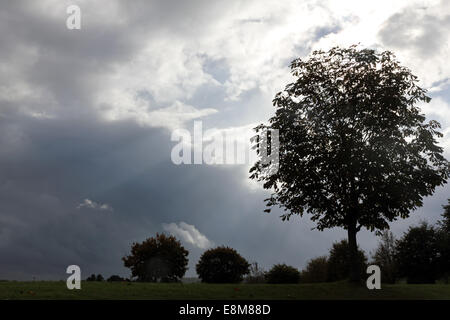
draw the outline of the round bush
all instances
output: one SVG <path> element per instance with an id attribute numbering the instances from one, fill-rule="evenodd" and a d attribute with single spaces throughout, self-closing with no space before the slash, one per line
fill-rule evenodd
<path id="1" fill-rule="evenodd" d="M 208 250 L 203 253 L 196 267 L 197 273 L 202 282 L 211 283 L 237 283 L 242 281 L 244 275 L 249 273 L 249 263 L 234 249 L 227 247 L 216 247 L 218 248 Z"/>
<path id="2" fill-rule="evenodd" d="M 342 240 L 339 242 L 335 242 L 330 250 L 328 261 L 327 276 L 327 281 L 332 282 L 348 279 L 350 278 L 350 263 L 349 246 L 347 240 Z M 366 272 L 367 264 L 367 258 L 363 250 L 358 248 L 357 255 L 357 261 L 361 279 L 365 279 L 367 276 Z"/>
<path id="3" fill-rule="evenodd" d="M 163 234 L 156 234 L 156 237 L 149 238 L 141 243 L 133 243 L 130 255 L 122 258 L 125 266 L 131 269 L 133 277 L 142 282 L 179 282 L 184 275 L 187 269 L 188 259 L 187 260 L 188 252 L 174 236 L 170 236 Z"/>
<path id="4" fill-rule="evenodd" d="M 285 264 L 277 264 L 272 267 L 272 268 L 266 275 L 268 284 L 269 283 L 273 284 L 277 284 L 298 283 L 300 279 L 300 272 L 295 268 L 291 266 L 289 266 Z"/>

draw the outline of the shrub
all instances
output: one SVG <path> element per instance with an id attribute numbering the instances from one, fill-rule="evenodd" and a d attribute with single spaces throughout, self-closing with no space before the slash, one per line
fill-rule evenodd
<path id="1" fill-rule="evenodd" d="M 113 275 L 111 276 L 106 280 L 109 282 L 120 282 L 125 281 L 127 280 L 117 275 Z"/>
<path id="2" fill-rule="evenodd" d="M 438 225 L 437 236 L 439 255 L 438 264 L 438 268 L 439 276 L 443 279 L 445 283 L 449 283 L 450 271 L 450 198 L 447 205 L 443 206 L 444 212 L 442 215 L 442 220 L 438 221 Z"/>
<path id="3" fill-rule="evenodd" d="M 132 277 L 136 277 L 137 281 L 152 282 L 177 282 L 183 277 L 187 269 L 188 259 L 187 260 L 188 252 L 175 237 L 162 234 L 157 234 L 156 236 L 148 239 L 141 243 L 133 243 L 131 250 L 131 255 L 122 258 L 125 266 L 131 269 L 132 273 Z"/>
<path id="4" fill-rule="evenodd" d="M 91 281 L 89 282 L 93 281 L 96 281 L 96 275 L 95 274 L 91 274 L 86 280 L 87 281 Z"/>
<path id="5" fill-rule="evenodd" d="M 277 284 L 298 283 L 300 279 L 300 272 L 295 268 L 291 266 L 284 264 L 275 264 L 267 274 L 266 277 L 268 283 Z"/>
<path id="6" fill-rule="evenodd" d="M 214 249 L 209 249 L 203 253 L 196 267 L 197 273 L 202 282 L 213 283 L 237 283 L 242 281 L 244 275 L 249 273 L 249 263 L 235 250 L 231 248 L 222 246 Z"/>
<path id="7" fill-rule="evenodd" d="M 339 241 L 341 242 L 334 243 L 330 251 L 328 262 L 327 281 L 337 281 L 351 278 L 350 277 L 350 258 L 348 241 L 346 240 Z M 361 279 L 366 278 L 367 258 L 364 252 L 360 249 L 358 249 L 357 253 L 357 261 Z"/>
<path id="8" fill-rule="evenodd" d="M 326 256 L 321 256 L 323 257 L 318 257 L 310 260 L 307 265 L 305 270 L 301 274 L 301 283 L 307 283 L 326 282 L 328 273 L 328 260 Z"/>
<path id="9" fill-rule="evenodd" d="M 436 231 L 433 226 L 430 226 L 425 222 L 416 227 L 410 227 L 401 239 L 397 241 L 396 259 L 399 269 L 400 276 L 406 276 L 408 283 L 434 283 L 437 277 L 438 269 L 438 260 L 439 256 L 438 252 L 437 235 Z"/>
<path id="10" fill-rule="evenodd" d="M 101 274 L 95 275 L 96 274 L 92 274 L 85 280 L 88 281 L 104 281 L 104 279 L 102 275 Z"/>

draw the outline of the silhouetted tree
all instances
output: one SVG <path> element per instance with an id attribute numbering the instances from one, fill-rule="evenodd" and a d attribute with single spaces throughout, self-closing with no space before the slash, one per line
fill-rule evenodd
<path id="1" fill-rule="evenodd" d="M 318 257 L 310 260 L 307 265 L 305 269 L 301 274 L 301 283 L 307 283 L 326 282 L 328 275 L 328 259 L 325 255 L 321 257 Z"/>
<path id="2" fill-rule="evenodd" d="M 420 225 L 415 227 L 410 227 L 400 240 L 397 241 L 396 260 L 400 276 L 406 276 L 408 283 L 434 283 L 437 277 L 438 271 L 438 254 L 437 233 L 434 227 L 424 222 Z"/>
<path id="3" fill-rule="evenodd" d="M 179 281 L 184 275 L 187 269 L 188 259 L 187 260 L 188 252 L 174 236 L 168 236 L 164 234 L 157 234 L 156 237 L 149 238 L 141 243 L 133 243 L 131 250 L 131 255 L 122 258 L 125 266 L 131 269 L 132 273 L 132 277 L 137 277 L 137 281 L 152 282 L 174 282 Z"/>
<path id="4" fill-rule="evenodd" d="M 441 219 L 438 223 L 440 229 L 445 232 L 450 233 L 450 199 L 448 199 L 448 204 L 443 206 L 444 212 L 442 215 L 442 221 Z"/>
<path id="5" fill-rule="evenodd" d="M 100 281 L 98 282 L 104 281 L 104 277 L 100 274 L 99 273 L 96 277 L 96 281 Z"/>
<path id="6" fill-rule="evenodd" d="M 203 253 L 196 267 L 197 273 L 202 282 L 213 283 L 237 283 L 242 281 L 244 275 L 248 274 L 250 265 L 237 251 L 231 248 L 222 246 L 214 249 L 209 249 Z"/>
<path id="7" fill-rule="evenodd" d="M 443 279 L 447 283 L 449 282 L 450 270 L 450 233 L 446 232 L 442 230 L 437 230 L 438 259 L 437 260 L 438 273 L 438 277 Z"/>
<path id="8" fill-rule="evenodd" d="M 447 205 L 443 206 L 444 212 L 442 215 L 442 220 L 438 221 L 437 237 L 439 257 L 438 258 L 438 267 L 439 277 L 442 277 L 447 284 L 450 274 L 450 198 Z"/>
<path id="9" fill-rule="evenodd" d="M 274 97 L 273 103 L 276 108 L 276 115 L 269 120 L 269 125 L 262 124 L 255 129 L 259 132 L 269 129 L 279 129 L 278 170 L 273 170 L 277 165 L 276 160 L 269 163 L 259 160 L 250 170 L 250 178 L 264 182 L 264 188 L 274 191 L 267 201 L 268 211 L 274 206 L 283 207 L 286 212 L 282 215 L 283 221 L 294 214 L 310 213 L 312 220 L 317 222 L 317 229 L 341 227 L 347 230 L 350 253 L 351 281 L 358 281 L 360 273 L 357 250 L 357 233 L 363 226 L 371 231 L 389 228 L 388 222 L 409 216 L 410 211 L 422 205 L 423 197 L 433 194 L 435 187 L 444 184 L 449 174 L 449 165 L 435 139 L 443 135 L 437 131 L 441 127 L 437 121 L 425 122 L 425 117 L 417 106 L 418 102 L 430 102 L 426 92 L 416 84 L 418 80 L 408 69 L 400 65 L 390 51 L 378 53 L 370 49 L 359 49 L 356 45 L 348 48 L 334 47 L 327 52 L 315 50 L 308 59 L 296 59 L 290 64 L 292 75 L 297 79 Z M 271 142 L 263 134 L 256 143 Z"/>
<path id="10" fill-rule="evenodd" d="M 109 282 L 120 282 L 125 281 L 127 280 L 117 275 L 112 275 L 106 280 Z"/>
<path id="11" fill-rule="evenodd" d="M 86 280 L 87 281 L 96 281 L 96 275 L 95 274 L 91 274 Z"/>
<path id="12" fill-rule="evenodd" d="M 386 230 L 381 234 L 381 239 L 375 252 L 373 256 L 373 260 L 372 264 L 379 265 L 381 272 L 381 281 L 388 283 L 395 283 L 397 275 L 397 268 L 395 259 L 396 249 L 395 239 L 392 233 Z"/>
<path id="13" fill-rule="evenodd" d="M 350 275 L 350 269 L 349 264 L 351 263 L 349 245 L 347 240 L 342 240 L 339 242 L 334 243 L 330 251 L 328 262 L 328 269 L 327 281 L 337 281 L 347 279 L 349 279 Z M 363 250 L 358 249 L 357 254 L 357 262 L 358 266 L 357 269 L 360 273 L 357 278 L 362 278 L 366 274 L 367 258 Z"/>
<path id="14" fill-rule="evenodd" d="M 285 264 L 276 264 L 267 272 L 266 277 L 268 283 L 275 284 L 279 284 L 298 283 L 300 280 L 300 272 L 295 267 L 289 266 Z"/>

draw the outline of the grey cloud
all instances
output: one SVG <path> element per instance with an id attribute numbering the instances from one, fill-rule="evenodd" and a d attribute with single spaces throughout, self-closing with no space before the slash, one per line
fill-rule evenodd
<path id="1" fill-rule="evenodd" d="M 448 45 L 446 37 L 450 24 L 450 15 L 442 12 L 442 16 L 436 16 L 436 14 L 429 13 L 426 7 L 412 7 L 393 15 L 388 19 L 379 31 L 378 35 L 382 43 L 387 46 L 396 49 L 409 50 L 413 50 L 424 59 L 432 57 L 438 54 L 444 48 Z"/>
<path id="2" fill-rule="evenodd" d="M 86 198 L 77 206 L 77 209 L 87 208 L 90 209 L 95 209 L 103 211 L 113 211 L 113 209 L 109 204 L 105 203 L 101 204 Z"/>

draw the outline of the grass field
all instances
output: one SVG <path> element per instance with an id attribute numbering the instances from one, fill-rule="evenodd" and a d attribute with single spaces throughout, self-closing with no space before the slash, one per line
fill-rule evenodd
<path id="1" fill-rule="evenodd" d="M 166 299 L 170 300 L 175 299 L 284 299 L 288 300 L 293 299 L 450 299 L 450 285 L 441 284 L 429 285 L 409 285 L 405 284 L 383 285 L 381 290 L 369 290 L 363 287 L 354 286 L 345 282 L 333 283 L 285 285 L 253 284 L 211 284 L 193 283 L 187 284 L 135 283 L 119 282 L 115 283 L 103 282 L 82 282 L 80 290 L 67 290 L 65 282 L 0 282 L 0 299 Z"/>

